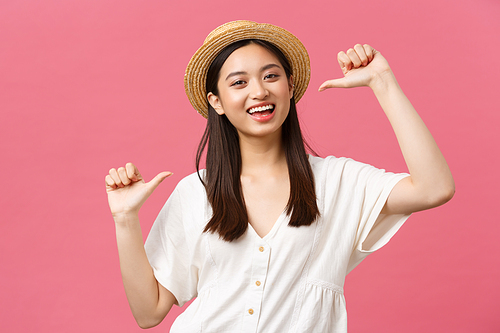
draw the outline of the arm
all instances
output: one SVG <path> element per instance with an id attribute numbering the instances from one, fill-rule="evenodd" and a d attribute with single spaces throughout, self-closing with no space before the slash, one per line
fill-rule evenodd
<path id="1" fill-rule="evenodd" d="M 130 308 L 139 326 L 143 328 L 153 327 L 160 323 L 167 314 L 172 306 L 177 302 L 174 296 L 166 289 L 157 282 L 145 252 L 140 224 L 139 225 L 138 212 L 141 206 L 158 185 L 172 173 L 162 172 L 150 182 L 146 184 L 134 164 L 128 163 L 125 168 L 111 169 L 105 180 L 109 205 L 115 222 L 117 242 L 122 278 Z"/>
<path id="2" fill-rule="evenodd" d="M 400 181 L 393 189 L 382 211 L 387 214 L 409 213 L 435 207 L 444 204 L 452 198 L 455 190 L 454 181 L 449 168 L 433 137 L 399 86 L 393 73 L 384 57 L 370 46 L 357 44 L 353 49 L 338 54 L 338 61 L 344 73 L 344 78 L 327 81 L 320 86 L 320 91 L 330 88 L 348 88 L 362 86 L 367 86 L 371 88 L 388 118 L 395 133 L 410 174 L 410 176 Z"/>

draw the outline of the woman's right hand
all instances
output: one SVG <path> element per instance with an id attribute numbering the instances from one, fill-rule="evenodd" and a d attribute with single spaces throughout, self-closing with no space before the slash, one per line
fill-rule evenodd
<path id="1" fill-rule="evenodd" d="M 164 179 L 173 174 L 170 172 L 161 172 L 154 178 L 150 182 L 146 183 L 135 165 L 131 163 L 127 163 L 125 167 L 121 167 L 117 169 L 113 168 L 109 171 L 109 174 L 105 176 L 106 189 L 108 196 L 108 201 L 112 215 L 115 219 L 126 216 L 130 214 L 137 214 L 143 204 L 156 188 Z"/>

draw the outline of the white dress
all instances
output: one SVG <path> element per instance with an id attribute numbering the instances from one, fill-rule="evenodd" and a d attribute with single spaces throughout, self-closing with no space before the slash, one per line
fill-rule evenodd
<path id="1" fill-rule="evenodd" d="M 409 174 L 394 174 L 350 159 L 332 157 L 322 158 L 309 156 L 315 179 L 317 200 L 321 217 L 310 226 L 288 227 L 288 216 L 283 212 L 269 233 L 261 239 L 249 224 L 244 235 L 232 242 L 221 241 L 216 234 L 202 232 L 212 213 L 204 188 L 195 173 L 181 180 L 154 223 L 145 245 L 148 257 L 158 281 L 176 297 L 180 306 L 196 297 L 192 304 L 175 320 L 170 332 L 183 332 L 347 332 L 347 316 L 343 288 L 345 276 L 367 256 L 387 243 L 410 215 L 384 215 L 380 213 L 394 185 Z"/>

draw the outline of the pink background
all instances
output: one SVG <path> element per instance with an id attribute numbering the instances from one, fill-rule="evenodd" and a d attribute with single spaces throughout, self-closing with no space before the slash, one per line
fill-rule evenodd
<path id="1" fill-rule="evenodd" d="M 129 1 L 56 1 L 0 0 L 0 143 L 2 175 L 0 190 L 0 319 L 2 332 L 140 332 L 130 312 L 121 283 L 113 224 L 107 204 L 103 178 L 109 169 L 133 160 L 147 179 L 166 169 L 176 173 L 161 185 L 140 212 L 145 237 L 155 217 L 178 180 L 194 171 L 195 151 L 206 121 L 192 109 L 183 91 L 183 74 L 188 61 L 210 30 L 229 20 L 244 19 L 273 23 L 292 31 L 303 41 L 311 56 L 312 78 L 308 92 L 298 106 L 305 132 L 320 155 L 346 156 L 400 173 L 407 170 L 390 126 L 369 89 L 315 91 L 324 80 L 341 76 L 335 54 L 358 43 L 370 43 L 388 59 L 404 90 L 434 135 L 454 173 L 457 191 L 454 199 L 443 207 L 415 214 L 385 248 L 374 254 L 348 276 L 346 286 L 350 332 L 500 332 L 500 304 L 498 235 L 500 231 L 498 208 L 500 121 L 498 101 L 500 6 L 497 0 L 345 1 Z M 176 307 L 153 332 L 166 332 L 180 310 Z"/>

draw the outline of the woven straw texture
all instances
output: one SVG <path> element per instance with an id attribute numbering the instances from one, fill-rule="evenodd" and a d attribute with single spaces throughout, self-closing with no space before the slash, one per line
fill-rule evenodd
<path id="1" fill-rule="evenodd" d="M 310 78 L 310 60 L 306 49 L 299 39 L 285 29 L 270 24 L 247 21 L 239 20 L 241 21 L 233 21 L 220 26 L 211 32 L 206 38 L 204 43 L 196 52 L 191 59 L 186 69 L 184 80 L 185 90 L 191 104 L 203 117 L 207 118 L 208 107 L 207 94 L 205 87 L 208 69 L 210 65 L 220 52 L 227 46 L 235 42 L 246 39 L 259 39 L 267 41 L 273 44 L 281 50 L 291 64 L 294 81 L 294 97 L 296 104 L 306 91 Z"/>

